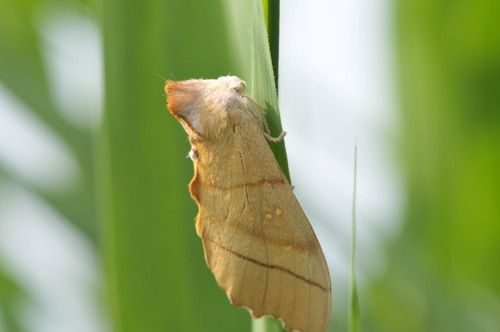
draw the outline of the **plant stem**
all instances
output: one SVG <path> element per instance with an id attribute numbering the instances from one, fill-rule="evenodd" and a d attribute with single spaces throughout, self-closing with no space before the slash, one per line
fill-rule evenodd
<path id="1" fill-rule="evenodd" d="M 262 4 L 257 0 L 252 0 L 252 11 L 254 16 L 252 22 L 253 27 L 252 54 L 252 96 L 266 111 L 266 116 L 271 132 L 276 135 L 280 133 L 282 129 L 279 113 L 277 93 L 278 81 L 279 29 L 279 0 L 262 0 Z M 266 317 L 258 319 L 254 319 L 252 323 L 252 332 L 282 332 L 286 331 L 281 327 L 281 323 L 272 318 Z M 271 148 L 286 177 L 290 180 L 284 142 L 277 143 L 279 144 L 272 143 Z"/>
<path id="2" fill-rule="evenodd" d="M 279 78 L 279 37 L 280 15 L 280 0 L 263 0 L 264 17 L 266 21 L 266 25 L 268 34 L 269 44 L 270 51 L 276 88 L 277 93 L 279 93 L 279 84 L 278 86 Z"/>

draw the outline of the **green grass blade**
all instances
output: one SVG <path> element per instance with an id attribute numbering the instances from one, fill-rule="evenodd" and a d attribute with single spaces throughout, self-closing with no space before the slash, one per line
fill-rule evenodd
<path id="1" fill-rule="evenodd" d="M 279 112 L 277 92 L 277 67 L 273 68 L 273 62 L 278 63 L 279 7 L 279 2 L 274 3 L 271 7 L 266 1 L 261 2 L 257 0 L 251 2 L 251 29 L 252 33 L 251 44 L 251 59 L 250 57 L 251 70 L 249 86 L 249 93 L 253 98 L 265 111 L 267 120 L 273 136 L 278 136 L 282 130 Z M 273 318 L 266 317 L 252 321 L 252 332 L 277 332 L 286 331 L 282 328 L 282 324 Z M 270 144 L 272 150 L 289 181 L 290 178 L 284 142 L 278 143 L 273 143 Z M 273 31 L 274 59 L 270 50 L 270 42 L 267 27 L 273 27 Z M 263 4 L 265 5 L 266 11 L 264 11 Z"/>
<path id="2" fill-rule="evenodd" d="M 250 66 L 251 64 L 251 72 L 249 84 L 249 93 L 258 104 L 265 110 L 268 123 L 273 136 L 278 136 L 282 131 L 278 103 L 277 90 L 273 68 L 273 63 L 270 52 L 268 35 L 261 1 L 252 1 L 251 11 L 252 15 L 251 28 L 252 34 Z M 283 171 L 290 182 L 290 177 L 284 142 L 270 144 L 271 148 Z M 273 21 L 269 15 L 269 20 Z M 274 11 L 275 14 L 280 11 Z"/>
<path id="3" fill-rule="evenodd" d="M 271 56 L 273 70 L 275 81 L 276 89 L 279 93 L 278 81 L 279 83 L 279 38 L 280 16 L 280 0 L 262 0 L 263 9 L 264 15 L 264 19 L 266 23 L 267 30 L 269 42 L 269 48 Z"/>
<path id="4" fill-rule="evenodd" d="M 199 331 L 244 331 L 249 329 L 250 319 L 245 310 L 233 308 L 224 293 L 218 287 L 204 260 L 201 241 L 196 235 L 194 225 L 196 205 L 189 195 L 187 186 L 193 175 L 192 161 L 185 158 L 190 148 L 186 134 L 165 107 L 164 81 L 158 75 L 178 80 L 197 77 L 214 78 L 234 71 L 225 38 L 221 9 L 217 2 L 201 0 L 188 2 L 172 0 L 130 1 L 109 0 L 104 2 L 104 34 L 106 93 L 106 106 L 103 132 L 96 143 L 99 149 L 100 173 L 103 225 L 103 241 L 106 255 L 105 260 L 109 290 L 108 295 L 112 310 L 114 330 L 118 332 Z"/>
<path id="5" fill-rule="evenodd" d="M 398 229 L 398 237 L 391 245 L 384 276 L 370 289 L 371 308 L 367 309 L 366 321 L 371 330 L 392 332 L 405 331 L 412 332 L 431 331 L 450 332 L 485 331 L 497 332 L 500 325 L 500 259 L 500 203 L 500 125 L 500 21 L 498 17 L 500 1 L 487 0 L 458 2 L 419 0 L 400 0 L 395 2 L 395 36 L 397 56 L 397 82 L 400 126 L 397 145 L 403 167 L 405 195 L 403 228 Z"/>
<path id="6" fill-rule="evenodd" d="M 354 152 L 354 170 L 353 193 L 352 216 L 352 235 L 351 258 L 350 286 L 350 297 L 349 316 L 348 320 L 349 326 L 349 332 L 360 332 L 360 315 L 358 294 L 356 282 L 355 266 L 356 256 L 356 225 L 357 221 L 356 216 L 357 178 L 357 143 Z"/>

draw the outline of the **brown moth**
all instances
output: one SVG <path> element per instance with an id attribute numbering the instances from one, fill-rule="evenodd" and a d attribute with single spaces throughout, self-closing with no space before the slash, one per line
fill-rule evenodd
<path id="1" fill-rule="evenodd" d="M 192 147 L 189 154 L 194 163 L 195 174 L 190 184 L 190 193 L 197 203 L 199 208 L 196 224 L 197 233 L 202 238 L 206 261 L 213 273 L 220 288 L 224 290 L 234 306 L 247 308 L 256 319 L 267 314 L 283 321 L 286 329 L 307 332 L 324 332 L 328 328 L 331 311 L 331 286 L 328 268 L 321 248 L 310 224 L 274 156 L 266 140 L 275 142 L 284 138 L 284 132 L 277 138 L 271 138 L 262 109 L 245 93 L 246 83 L 233 75 L 212 80 L 190 80 L 178 82 L 167 82 L 165 89 L 168 96 L 168 107 L 187 132 Z"/>

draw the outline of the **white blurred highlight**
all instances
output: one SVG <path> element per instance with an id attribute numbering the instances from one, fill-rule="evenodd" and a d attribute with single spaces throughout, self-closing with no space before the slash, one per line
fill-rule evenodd
<path id="1" fill-rule="evenodd" d="M 394 155 L 398 118 L 396 94 L 393 77 L 391 1 L 385 0 L 365 1 L 355 0 L 311 0 L 306 7 L 302 1 L 281 1 L 280 84 L 280 105 L 283 127 L 289 134 L 286 139 L 292 181 L 296 187 L 295 192 L 315 229 L 324 250 L 332 273 L 335 320 L 344 320 L 347 303 L 351 247 L 351 214 L 354 171 L 354 145 L 358 143 L 357 234 L 357 280 L 361 289 L 383 273 L 385 268 L 385 248 L 398 230 L 402 213 L 403 191 Z"/>
<path id="2" fill-rule="evenodd" d="M 0 186 L 0 250 L 2 263 L 27 292 L 30 297 L 23 305 L 22 322 L 27 330 L 33 332 L 102 332 L 108 330 L 103 304 L 102 279 L 97 254 L 85 238 L 47 204 L 20 187 L 1 181 Z M 59 9 L 54 15 L 52 10 L 47 10 L 51 17 L 40 15 L 38 23 L 41 32 L 49 78 L 56 103 L 67 120 L 78 128 L 89 131 L 98 126 L 102 101 L 102 69 L 100 33 L 97 24 L 74 8 Z M 1 85 L 0 88 L 0 163 L 7 171 L 24 180 L 26 185 L 32 185 L 53 191 L 72 185 L 79 177 L 78 165 L 62 140 L 54 134 Z M 2 323 L 0 316 L 0 332 Z"/>

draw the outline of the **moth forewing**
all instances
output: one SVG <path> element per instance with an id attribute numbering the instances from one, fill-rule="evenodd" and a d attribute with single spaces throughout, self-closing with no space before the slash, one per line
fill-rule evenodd
<path id="1" fill-rule="evenodd" d="M 282 320 L 287 329 L 305 332 L 323 332 L 327 330 L 331 311 L 331 288 L 329 272 L 323 253 L 313 230 L 266 141 L 266 137 L 270 138 L 262 110 L 251 98 L 244 94 L 246 84 L 237 77 L 231 76 L 212 80 L 192 80 L 180 82 L 169 82 L 166 87 L 169 109 L 183 125 L 189 135 L 194 156 L 195 175 L 190 184 L 190 191 L 199 208 L 196 226 L 198 235 L 202 238 L 206 260 L 218 283 L 234 305 L 248 308 L 254 317 L 271 316 Z"/>

